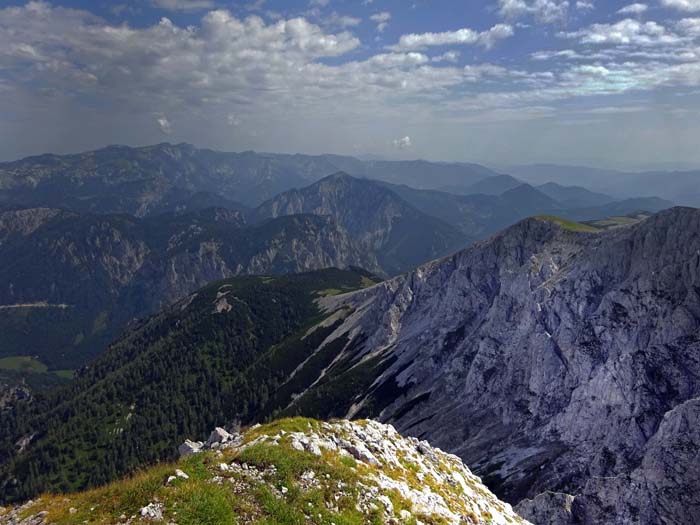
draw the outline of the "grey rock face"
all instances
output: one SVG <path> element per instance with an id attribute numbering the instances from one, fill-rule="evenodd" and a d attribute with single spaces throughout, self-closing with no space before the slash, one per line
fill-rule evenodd
<path id="1" fill-rule="evenodd" d="M 179 446 L 178 450 L 180 457 L 186 457 L 186 456 L 200 452 L 203 449 L 204 445 L 202 442 L 194 442 L 190 440 L 187 440 Z"/>
<path id="2" fill-rule="evenodd" d="M 571 525 L 577 522 L 572 512 L 572 507 L 575 499 L 572 495 L 550 492 L 545 492 L 530 500 L 527 499 L 520 502 L 515 508 L 519 515 L 526 517 L 530 521 L 539 525 Z"/>
<path id="3" fill-rule="evenodd" d="M 406 213 L 408 207 L 393 193 L 369 181 L 363 181 L 341 174 L 326 178 L 311 186 L 300 190 L 293 190 L 279 195 L 261 205 L 255 212 L 258 218 L 303 214 L 311 214 L 335 217 L 347 231 L 358 239 L 363 247 L 374 250 L 380 249 L 388 240 L 393 220 Z"/>
<path id="4" fill-rule="evenodd" d="M 690 517 L 700 512 L 696 432 L 689 427 L 698 422 L 695 406 L 700 393 L 700 210 L 678 208 L 660 213 L 632 227 L 599 234 L 575 233 L 543 220 L 527 220 L 474 247 L 403 276 L 349 296 L 325 300 L 329 309 L 347 305 L 356 310 L 330 338 L 349 337 L 345 352 L 353 359 L 383 357 L 385 363 L 369 392 L 361 392 L 348 403 L 348 416 L 372 415 L 393 423 L 399 430 L 425 439 L 462 457 L 502 497 L 514 503 L 549 490 L 576 495 L 572 512 L 592 524 L 607 512 L 605 523 L 684 523 L 680 508 Z M 303 407 L 304 395 L 296 403 Z"/>
<path id="5" fill-rule="evenodd" d="M 467 236 L 452 225 L 422 212 L 410 205 L 387 187 L 374 181 L 358 179 L 339 172 L 302 189 L 285 192 L 262 204 L 250 214 L 251 220 L 258 221 L 267 218 L 303 214 L 331 217 L 360 247 L 363 251 L 377 254 L 382 270 L 388 274 L 393 275 L 411 269 L 424 262 L 448 254 L 467 245 Z"/>
<path id="6" fill-rule="evenodd" d="M 683 403 L 666 413 L 657 431 L 643 447 L 643 457 L 639 466 L 629 474 L 591 479 L 574 501 L 576 522 L 588 525 L 609 522 L 612 508 L 616 523 L 694 524 L 698 522 L 698 490 L 700 482 L 700 399 L 696 398 Z"/>

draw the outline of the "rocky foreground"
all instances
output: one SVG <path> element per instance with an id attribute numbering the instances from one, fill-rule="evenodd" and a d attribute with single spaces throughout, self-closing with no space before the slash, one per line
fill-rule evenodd
<path id="1" fill-rule="evenodd" d="M 298 418 L 278 421 L 269 425 L 252 427 L 242 434 L 217 428 L 206 443 L 187 441 L 180 447 L 181 459 L 178 463 L 155 467 L 131 478 L 88 492 L 65 496 L 45 496 L 11 509 L 0 509 L 0 525 L 28 525 L 88 523 L 162 523 L 183 525 L 243 523 L 258 524 L 365 524 L 485 525 L 528 524 L 516 514 L 509 504 L 499 501 L 459 459 L 415 438 L 403 438 L 390 426 L 371 421 L 353 422 L 342 420 L 329 423 Z"/>

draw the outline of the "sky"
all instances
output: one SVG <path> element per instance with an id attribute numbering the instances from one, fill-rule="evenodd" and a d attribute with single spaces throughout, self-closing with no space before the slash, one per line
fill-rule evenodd
<path id="1" fill-rule="evenodd" d="M 79 152 L 112 144 L 143 145 L 164 142 L 184 142 L 224 151 L 261 151 L 480 162 L 495 165 L 548 162 L 634 169 L 663 165 L 700 167 L 700 0 L 651 0 L 641 3 L 611 0 L 250 0 L 84 0 L 0 1 L 0 161 L 34 154 Z"/>

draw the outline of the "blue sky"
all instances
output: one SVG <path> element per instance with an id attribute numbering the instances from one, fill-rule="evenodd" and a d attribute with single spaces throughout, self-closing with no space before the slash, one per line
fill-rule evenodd
<path id="1" fill-rule="evenodd" d="M 150 0 L 108 2 L 103 0 L 0 1 L 0 158 L 5 160 L 44 151 L 71 152 L 116 143 L 137 145 L 163 141 L 186 142 L 219 149 L 343 154 L 472 161 L 499 164 L 558 162 L 636 168 L 661 163 L 700 165 L 700 0 L 653 0 L 637 3 L 602 0 L 297 0 L 286 1 Z"/>

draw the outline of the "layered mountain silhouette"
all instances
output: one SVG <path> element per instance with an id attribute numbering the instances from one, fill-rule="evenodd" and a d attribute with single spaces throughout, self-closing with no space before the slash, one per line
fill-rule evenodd
<path id="1" fill-rule="evenodd" d="M 244 274 L 273 274 L 324 268 L 359 266 L 379 275 L 392 276 L 454 252 L 525 217 L 550 214 L 577 219 L 598 218 L 644 210 L 655 211 L 671 204 L 660 200 L 612 201 L 595 208 L 569 208 L 532 186 L 521 184 L 498 195 L 456 195 L 434 190 L 423 190 L 336 173 L 302 188 L 285 191 L 251 210 L 212 193 L 194 193 L 197 181 L 212 181 L 192 159 L 220 159 L 216 154 L 183 146 L 162 146 L 142 149 L 110 148 L 90 154 L 67 157 L 48 156 L 19 162 L 13 176 L 34 186 L 25 190 L 36 199 L 53 198 L 81 207 L 98 207 L 101 214 L 53 208 L 23 208 L 7 210 L 0 215 L 0 276 L 0 325 L 6 335 L 0 343 L 0 356 L 26 355 L 26 346 L 51 368 L 77 368 L 101 351 L 132 320 L 159 310 L 211 281 Z M 157 171 L 171 182 L 193 188 L 186 205 L 181 201 L 166 213 L 154 214 L 169 208 L 167 198 L 158 195 L 145 199 L 143 194 L 112 192 L 112 186 L 154 187 L 123 181 L 146 170 Z M 584 190 L 559 188 L 571 200 L 572 191 L 589 204 L 596 196 L 582 197 Z M 44 181 L 50 186 L 66 183 L 61 192 L 42 193 Z M 143 217 L 103 212 L 111 208 L 127 210 Z M 138 161 L 115 160 L 123 152 L 137 156 Z M 87 191 L 96 191 L 99 199 L 86 198 Z M 218 202 L 226 208 L 206 208 L 212 202 Z M 244 154 L 245 158 L 258 159 L 255 154 Z M 29 162 L 44 168 L 27 168 Z M 90 169 L 83 167 L 91 159 Z"/>
<path id="2" fill-rule="evenodd" d="M 137 148 L 113 146 L 90 152 L 72 155 L 42 155 L 0 164 L 0 205 L 35 207 L 61 207 L 83 212 L 102 213 L 127 213 L 139 216 L 151 215 L 168 211 L 191 211 L 228 202 L 234 207 L 253 207 L 283 191 L 308 185 L 338 171 L 344 171 L 354 176 L 410 184 L 417 187 L 436 188 L 451 186 L 464 187 L 497 174 L 481 165 L 433 163 L 422 161 L 361 161 L 355 158 L 330 155 L 317 156 L 270 154 L 252 152 L 228 153 L 196 148 L 187 144 L 161 144 Z"/>

